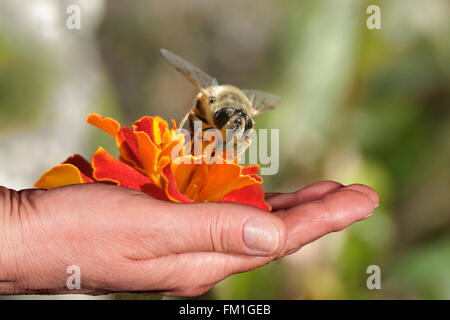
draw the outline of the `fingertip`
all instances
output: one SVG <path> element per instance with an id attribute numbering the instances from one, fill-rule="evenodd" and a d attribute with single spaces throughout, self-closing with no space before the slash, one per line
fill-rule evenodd
<path id="1" fill-rule="evenodd" d="M 329 180 L 322 180 L 324 181 L 320 181 L 313 185 L 315 186 L 328 189 L 344 187 L 343 186 L 341 183 L 335 181 Z"/>
<path id="2" fill-rule="evenodd" d="M 380 199 L 376 191 L 372 188 L 368 186 L 361 184 L 353 184 L 342 188 L 341 190 L 352 190 L 357 191 L 364 194 L 369 197 L 372 201 L 375 208 L 379 207 Z"/>
<path id="3" fill-rule="evenodd" d="M 372 199 L 366 194 L 362 192 L 348 188 L 344 190 L 344 188 L 336 192 L 326 196 L 322 201 L 326 204 L 328 208 L 335 208 L 335 217 L 336 219 L 331 222 L 337 222 L 337 225 L 345 227 L 354 222 L 368 217 L 373 214 L 375 207 Z M 342 229 L 340 226 L 338 230 Z M 338 222 L 342 219 L 341 223 Z"/>

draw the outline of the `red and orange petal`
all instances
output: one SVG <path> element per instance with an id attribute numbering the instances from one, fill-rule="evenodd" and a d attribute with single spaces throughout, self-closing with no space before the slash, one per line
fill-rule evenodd
<path id="1" fill-rule="evenodd" d="M 165 172 L 170 169 L 170 170 L 174 176 L 176 185 L 180 193 L 184 195 L 188 198 L 192 200 L 197 201 L 197 196 L 201 190 L 204 182 L 208 179 L 207 174 L 207 169 L 206 164 L 202 162 L 198 164 L 195 163 L 198 158 L 191 156 L 185 156 L 178 159 L 181 162 L 177 164 L 172 162 L 169 168 L 166 168 Z"/>
<path id="2" fill-rule="evenodd" d="M 255 185 L 250 185 L 240 189 L 233 190 L 218 200 L 218 202 L 230 202 L 244 204 L 256 207 L 266 211 L 271 211 L 271 207 L 265 200 L 265 193 L 262 187 L 258 184 L 253 184 Z"/>
<path id="3" fill-rule="evenodd" d="M 115 138 L 117 146 L 119 150 L 121 157 L 126 162 L 134 166 L 141 166 L 141 156 L 138 148 L 138 144 L 137 139 L 132 129 L 128 127 L 121 127 L 119 123 L 115 120 L 111 118 L 101 116 L 97 114 L 89 114 L 86 120 L 88 123 L 93 125 L 97 127 L 110 135 Z"/>
<path id="4" fill-rule="evenodd" d="M 34 185 L 35 188 L 46 189 L 50 189 L 62 186 L 69 185 L 87 183 L 95 182 L 92 178 L 92 169 L 90 166 L 89 162 L 79 155 L 74 155 L 66 160 L 65 162 L 50 169 L 43 174 L 40 178 Z M 76 166 L 80 165 L 81 170 Z"/>
<path id="5" fill-rule="evenodd" d="M 184 141 L 182 136 L 173 136 L 175 141 L 172 141 L 171 133 L 167 128 L 161 127 L 157 129 L 164 133 L 164 137 L 160 137 L 162 142 L 158 145 L 154 142 L 146 131 L 136 131 L 136 126 L 134 133 L 138 142 L 138 148 L 141 155 L 142 162 L 142 167 L 136 169 L 151 178 L 154 183 L 161 188 L 163 188 L 163 181 L 161 175 L 161 166 L 165 166 L 168 160 L 161 160 L 164 158 L 168 158 L 169 162 L 172 157 L 178 157 L 182 152 L 182 148 Z M 174 150 L 178 145 L 181 148 Z M 155 141 L 158 142 L 159 138 Z"/>
<path id="6" fill-rule="evenodd" d="M 89 114 L 86 120 L 89 124 L 93 125 L 99 128 L 110 135 L 115 138 L 117 137 L 121 127 L 119 123 L 115 120 L 111 118 L 107 117 L 104 117 L 97 114 Z"/>
<path id="7" fill-rule="evenodd" d="M 63 164 L 71 164 L 77 167 L 82 174 L 83 174 L 85 178 L 83 179 L 86 180 L 88 178 L 93 179 L 93 170 L 91 164 L 85 158 L 78 154 L 75 154 L 64 161 Z"/>
<path id="8" fill-rule="evenodd" d="M 261 179 L 257 179 L 253 176 L 248 174 L 244 174 L 242 167 L 236 164 L 225 162 L 221 164 L 206 164 L 204 161 L 199 164 L 195 163 L 196 158 L 191 156 L 181 157 L 179 164 L 172 163 L 170 169 L 174 174 L 175 180 L 179 193 L 197 202 L 207 202 L 216 201 L 233 190 L 243 188 L 247 186 L 261 183 Z M 257 167 L 249 167 L 246 171 L 253 174 Z M 167 175 L 169 169 L 165 167 L 164 174 Z"/>
<path id="9" fill-rule="evenodd" d="M 169 200 L 165 194 L 159 187 L 155 185 L 151 179 L 124 163 L 116 159 L 101 147 L 96 152 L 92 158 L 93 176 L 96 181 L 105 182 L 111 182 L 123 187 L 142 191 L 147 194 L 157 199 L 164 200 Z"/>
<path id="10" fill-rule="evenodd" d="M 169 127 L 167 122 L 161 118 L 157 116 L 153 117 L 144 116 L 133 124 L 134 132 L 145 132 L 156 146 L 161 147 L 164 140 L 165 135 L 169 133 Z"/>
<path id="11" fill-rule="evenodd" d="M 253 164 L 251 165 L 247 165 L 242 167 L 242 174 L 247 175 L 256 176 L 260 177 L 257 175 L 259 174 L 259 170 L 260 166 L 257 164 Z"/>
<path id="12" fill-rule="evenodd" d="M 142 156 L 141 166 L 137 169 L 152 179 L 153 182 L 160 187 L 162 186 L 159 180 L 158 167 L 158 161 L 161 151 L 158 147 L 155 146 L 148 135 L 144 132 L 135 132 L 134 134 L 136 137 L 139 151 Z"/>
<path id="13" fill-rule="evenodd" d="M 242 188 L 246 186 L 260 183 L 248 175 L 241 175 L 242 168 L 239 165 L 231 163 L 224 163 L 222 164 L 218 164 L 206 165 L 207 171 L 207 176 L 203 188 L 196 198 L 196 200 L 200 202 L 209 201 L 216 201 L 228 193 L 233 190 Z"/>
<path id="14" fill-rule="evenodd" d="M 173 168 L 172 169 L 172 164 L 170 161 L 166 161 L 165 165 L 161 165 L 161 176 L 163 180 L 163 186 L 165 193 L 170 200 L 176 202 L 186 203 L 190 203 L 195 202 L 187 196 L 182 193 L 177 186 L 177 183 Z"/>

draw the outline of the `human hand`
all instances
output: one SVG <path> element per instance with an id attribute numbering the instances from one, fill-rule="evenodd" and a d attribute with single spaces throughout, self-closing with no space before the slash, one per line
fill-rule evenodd
<path id="1" fill-rule="evenodd" d="M 375 191 L 364 185 L 343 186 L 335 182 L 326 181 L 314 184 L 293 193 L 267 195 L 267 201 L 274 208 L 271 214 L 253 207 L 228 203 L 209 203 L 179 204 L 153 199 L 138 191 L 105 184 L 88 184 L 67 186 L 48 190 L 24 190 L 17 192 L 0 187 L 0 294 L 50 294 L 73 293 L 98 294 L 118 292 L 147 292 L 179 296 L 197 296 L 206 292 L 218 282 L 232 274 L 252 270 L 298 250 L 303 246 L 330 232 L 339 231 L 357 221 L 369 217 L 378 205 L 379 199 Z M 69 290 L 66 286 L 67 266 L 79 265 L 81 273 L 81 290 Z"/>

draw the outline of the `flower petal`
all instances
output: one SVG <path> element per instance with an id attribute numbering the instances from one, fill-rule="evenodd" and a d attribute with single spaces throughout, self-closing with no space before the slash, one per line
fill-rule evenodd
<path id="1" fill-rule="evenodd" d="M 152 179 L 152 181 L 160 187 L 162 186 L 158 178 L 159 175 L 158 170 L 158 158 L 161 152 L 150 139 L 150 138 L 145 132 L 139 131 L 134 133 L 136 137 L 139 151 L 141 156 L 142 162 L 141 160 L 142 167 L 140 171 Z"/>
<path id="2" fill-rule="evenodd" d="M 168 123 L 163 119 L 159 117 L 152 117 L 144 116 L 133 124 L 134 131 L 142 131 L 146 133 L 154 144 L 159 147 L 163 140 L 164 135 L 167 130 L 168 132 Z"/>
<path id="3" fill-rule="evenodd" d="M 175 202 L 190 203 L 194 202 L 193 200 L 181 193 L 177 186 L 177 182 L 175 176 L 175 172 L 174 174 L 175 167 L 168 157 L 164 157 L 168 159 L 167 164 L 163 166 L 164 165 L 160 165 L 161 175 L 164 180 L 164 189 L 167 196 L 170 200 Z"/>
<path id="4" fill-rule="evenodd" d="M 242 174 L 245 175 L 258 175 L 259 171 L 259 167 L 260 168 L 258 164 L 255 164 L 251 165 L 247 165 L 242 167 Z"/>
<path id="5" fill-rule="evenodd" d="M 85 158 L 78 154 L 75 154 L 64 161 L 63 164 L 71 164 L 77 167 L 82 174 L 82 178 L 84 176 L 83 180 L 88 180 L 85 178 L 90 178 L 90 181 L 84 181 L 87 182 L 92 182 L 93 176 L 93 170 L 91 165 Z"/>
<path id="6" fill-rule="evenodd" d="M 240 189 L 246 186 L 254 184 L 259 184 L 260 182 L 248 175 L 242 175 L 242 168 L 238 164 L 230 163 L 224 163 L 220 164 L 216 164 L 208 165 L 207 179 L 200 193 L 194 200 L 202 202 L 207 201 L 216 201 L 234 189 Z"/>
<path id="7" fill-rule="evenodd" d="M 115 120 L 111 118 L 101 116 L 97 114 L 89 114 L 86 120 L 89 124 L 93 125 L 99 128 L 115 138 L 117 138 L 120 128 L 120 124 Z"/>
<path id="8" fill-rule="evenodd" d="M 91 179 L 83 175 L 80 171 L 74 164 L 65 163 L 56 166 L 45 172 L 40 178 L 34 185 L 35 188 L 46 189 L 50 189 L 66 185 L 79 184 L 93 182 Z"/>
<path id="9" fill-rule="evenodd" d="M 98 181 L 105 181 L 112 182 L 120 186 L 128 188 L 142 191 L 151 196 L 157 199 L 163 200 L 167 200 L 167 198 L 162 190 L 153 183 L 151 179 L 124 163 L 116 159 L 105 150 L 100 147 L 93 156 L 92 165 L 94 170 L 93 173 L 94 178 Z"/>
<path id="10" fill-rule="evenodd" d="M 139 150 L 137 138 L 134 133 L 132 129 L 128 127 L 122 127 L 118 134 L 116 141 L 121 157 L 131 164 L 136 167 L 140 167 L 142 158 Z"/>
<path id="11" fill-rule="evenodd" d="M 243 188 L 234 190 L 230 192 L 218 200 L 218 202 L 230 202 L 244 204 L 254 206 L 266 211 L 271 211 L 271 207 L 265 200 L 265 194 L 263 189 L 258 183 L 253 185 L 247 186 Z"/>
<path id="12" fill-rule="evenodd" d="M 174 171 L 177 187 L 181 193 L 186 194 L 186 191 L 190 185 L 191 179 L 194 174 L 195 166 L 194 161 L 194 157 L 190 156 L 186 156 L 178 159 L 181 162 L 178 164 L 173 163 L 172 166 Z M 186 159 L 186 163 L 182 162 Z"/>
<path id="13" fill-rule="evenodd" d="M 89 124 L 96 126 L 116 139 L 116 143 L 120 153 L 121 157 L 128 163 L 134 166 L 140 166 L 141 159 L 139 151 L 138 146 L 137 140 L 134 134 L 132 129 L 126 126 L 121 128 L 120 124 L 115 120 L 111 118 L 101 116 L 97 114 L 89 114 L 86 120 Z"/>

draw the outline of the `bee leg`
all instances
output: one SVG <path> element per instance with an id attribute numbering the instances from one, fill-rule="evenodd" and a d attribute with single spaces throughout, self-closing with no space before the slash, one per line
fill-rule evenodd
<path id="1" fill-rule="evenodd" d="M 179 124 L 179 128 L 182 129 L 184 126 L 187 120 L 191 113 L 190 111 L 187 113 L 186 114 L 180 122 Z"/>
<path id="2" fill-rule="evenodd" d="M 246 137 L 244 142 L 241 144 L 236 152 L 236 154 L 235 158 L 237 158 L 244 154 L 246 150 L 247 150 L 251 143 L 251 139 L 247 137 Z"/>

